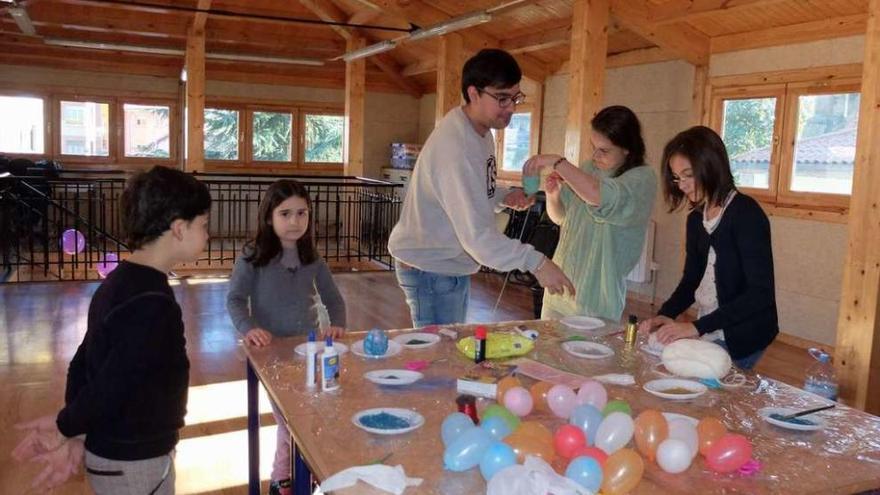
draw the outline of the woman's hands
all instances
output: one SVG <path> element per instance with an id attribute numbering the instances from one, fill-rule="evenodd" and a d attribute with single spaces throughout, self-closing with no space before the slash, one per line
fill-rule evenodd
<path id="1" fill-rule="evenodd" d="M 676 340 L 687 338 L 695 338 L 699 337 L 699 332 L 693 323 L 689 322 L 677 322 L 666 316 L 660 315 L 644 320 L 639 323 L 638 330 L 642 332 L 650 332 L 656 330 L 656 337 L 659 342 L 666 345 Z"/>
<path id="2" fill-rule="evenodd" d="M 263 328 L 255 327 L 248 331 L 245 335 L 244 339 L 247 344 L 257 347 L 262 347 L 270 344 L 272 340 L 272 334 Z"/>

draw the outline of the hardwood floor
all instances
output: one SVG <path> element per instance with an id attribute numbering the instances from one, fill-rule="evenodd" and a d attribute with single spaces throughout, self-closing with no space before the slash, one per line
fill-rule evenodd
<path id="1" fill-rule="evenodd" d="M 238 349 L 238 336 L 232 328 L 225 309 L 227 282 L 222 278 L 188 278 L 175 283 L 175 292 L 184 314 L 191 365 L 191 383 L 186 423 L 177 452 L 177 494 L 242 494 L 246 492 L 246 418 L 244 361 Z M 57 411 L 62 402 L 67 366 L 85 331 L 88 304 L 98 282 L 67 282 L 63 283 L 7 284 L 0 286 L 0 432 L 0 457 L 0 493 L 27 493 L 30 481 L 38 470 L 38 466 L 14 464 L 7 456 L 21 436 L 12 428 L 15 423 Z M 365 272 L 333 275 L 347 303 L 349 326 L 353 331 L 372 328 L 405 328 L 411 326 L 408 309 L 391 272 Z M 498 275 L 481 273 L 473 277 L 468 322 L 483 322 L 530 319 L 532 314 L 532 294 L 527 288 L 509 283 L 497 312 L 491 312 L 504 279 Z M 804 350 L 778 342 L 773 344 L 758 367 L 759 373 L 799 385 L 810 359 Z M 274 447 L 274 426 L 264 426 L 261 432 L 261 472 L 267 480 Z M 90 493 L 81 477 L 54 492 L 63 494 Z M 630 301 L 625 312 L 645 317 L 652 313 L 648 304 Z M 273 420 L 264 396 L 261 407 L 263 425 L 271 425 Z"/>

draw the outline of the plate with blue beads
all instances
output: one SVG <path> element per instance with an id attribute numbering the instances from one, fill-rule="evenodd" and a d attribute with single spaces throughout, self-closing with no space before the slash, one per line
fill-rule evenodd
<path id="1" fill-rule="evenodd" d="M 424 424 L 425 418 L 417 412 L 409 409 L 397 408 L 373 408 L 360 411 L 352 416 L 352 422 L 358 427 L 368 432 L 383 435 L 392 435 L 406 433 L 419 428 Z"/>
<path id="2" fill-rule="evenodd" d="M 765 421 L 776 426 L 787 429 L 801 431 L 814 431 L 819 430 L 825 427 L 825 423 L 821 416 L 814 414 L 810 414 L 794 418 L 786 419 L 782 419 L 786 416 L 798 412 L 798 409 L 771 407 L 759 409 L 758 413 Z"/>

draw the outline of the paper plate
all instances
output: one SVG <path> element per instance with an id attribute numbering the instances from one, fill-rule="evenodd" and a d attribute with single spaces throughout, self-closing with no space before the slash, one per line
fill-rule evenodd
<path id="1" fill-rule="evenodd" d="M 588 359 L 603 359 L 614 355 L 614 351 L 606 345 L 595 342 L 579 340 L 574 341 L 568 341 L 563 343 L 562 346 L 565 351 L 575 356 Z"/>
<path id="2" fill-rule="evenodd" d="M 436 334 L 426 333 L 409 333 L 395 336 L 392 340 L 410 349 L 419 349 L 429 347 L 435 344 L 441 340 L 440 336 Z"/>
<path id="3" fill-rule="evenodd" d="M 393 340 L 388 340 L 388 347 L 385 354 L 381 355 L 369 355 L 364 350 L 364 341 L 363 339 L 352 344 L 351 351 L 356 355 L 367 358 L 374 359 L 381 359 L 393 356 L 399 354 L 402 349 L 401 345 Z"/>
<path id="4" fill-rule="evenodd" d="M 382 385 L 405 385 L 413 383 L 423 378 L 423 374 L 416 371 L 401 369 L 385 369 L 381 370 L 376 370 L 365 373 L 364 376 L 369 381 Z"/>
<path id="5" fill-rule="evenodd" d="M 662 356 L 663 348 L 659 348 L 651 346 L 648 344 L 643 344 L 639 347 L 642 351 L 653 356 L 660 357 Z"/>
<path id="6" fill-rule="evenodd" d="M 682 414 L 676 413 L 662 412 L 662 414 L 668 422 L 679 419 L 687 421 L 690 424 L 695 427 L 699 424 L 699 420 L 693 417 Z"/>
<path id="7" fill-rule="evenodd" d="M 560 321 L 566 326 L 573 330 L 580 331 L 586 331 L 598 329 L 605 326 L 605 322 L 597 318 L 586 316 L 569 316 L 561 319 Z"/>
<path id="8" fill-rule="evenodd" d="M 782 416 L 798 412 L 798 409 L 768 407 L 759 410 L 758 413 L 765 421 L 776 426 L 787 429 L 801 431 L 814 431 L 823 429 L 825 426 L 825 422 L 821 417 L 814 413 L 796 418 L 793 420 L 803 420 L 808 421 L 812 424 L 800 424 L 782 420 L 771 417 L 772 415 L 777 414 Z"/>
<path id="9" fill-rule="evenodd" d="M 352 416 L 352 421 L 354 425 L 368 432 L 383 435 L 391 435 L 400 434 L 415 430 L 423 425 L 425 421 L 424 417 L 416 411 L 400 408 L 373 408 L 360 411 Z M 397 418 L 406 421 L 409 425 L 397 427 L 386 428 L 370 426 L 362 422 L 367 421 L 375 416 L 383 413 Z"/>
<path id="10" fill-rule="evenodd" d="M 695 398 L 705 393 L 708 389 L 704 384 L 695 381 L 675 378 L 669 378 L 665 379 L 659 379 L 650 381 L 643 386 L 644 390 L 658 397 L 674 400 L 683 400 Z M 671 393 L 670 390 L 678 390 Z"/>
<path id="11" fill-rule="evenodd" d="M 339 342 L 334 342 L 333 347 L 340 356 L 348 351 L 348 347 L 346 344 Z M 306 356 L 306 349 L 307 343 L 301 343 L 295 347 L 295 353 L 302 356 Z M 325 344 L 324 340 L 316 343 L 316 348 L 318 355 L 324 350 Z"/>

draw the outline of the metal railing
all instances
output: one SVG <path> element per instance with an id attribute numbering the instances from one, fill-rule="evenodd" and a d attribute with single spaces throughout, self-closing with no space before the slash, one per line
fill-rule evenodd
<path id="1" fill-rule="evenodd" d="M 125 183 L 126 174 L 119 172 L 98 173 L 66 171 L 57 178 L 8 176 L 0 179 L 0 281 L 72 280 L 92 280 L 102 277 L 98 270 L 102 262 L 124 258 L 128 250 L 123 241 L 119 202 Z M 391 269 L 392 261 L 387 249 L 388 236 L 400 212 L 400 185 L 382 181 L 353 177 L 284 176 L 302 181 L 310 193 L 313 204 L 312 218 L 319 252 L 327 261 L 348 264 L 367 262 L 379 268 Z M 280 176 L 216 174 L 195 174 L 208 187 L 213 200 L 209 225 L 211 239 L 201 258 L 187 267 L 228 270 L 244 245 L 256 232 L 258 206 L 264 192 Z"/>

